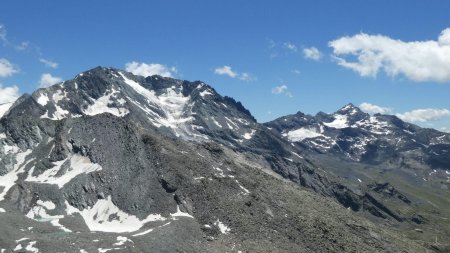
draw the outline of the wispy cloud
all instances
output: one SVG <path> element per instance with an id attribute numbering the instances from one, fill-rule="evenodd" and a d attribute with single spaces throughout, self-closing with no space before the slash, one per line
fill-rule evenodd
<path id="1" fill-rule="evenodd" d="M 5 58 L 0 58 L 0 77 L 7 77 L 19 72 L 19 69 Z"/>
<path id="2" fill-rule="evenodd" d="M 0 24 L 0 40 L 3 42 L 7 42 L 7 32 L 6 27 L 2 24 Z"/>
<path id="3" fill-rule="evenodd" d="M 244 72 L 245 73 L 242 73 L 238 75 L 238 79 L 245 81 L 252 81 L 256 80 L 256 76 L 255 78 L 252 74 Z"/>
<path id="4" fill-rule="evenodd" d="M 165 77 L 172 77 L 177 73 L 177 69 L 174 67 L 169 67 L 165 65 L 157 63 L 146 63 L 133 61 L 125 64 L 125 67 L 127 71 L 132 73 L 136 75 L 144 76 L 145 77 L 155 75 L 159 75 Z"/>
<path id="5" fill-rule="evenodd" d="M 29 49 L 31 45 L 32 44 L 28 41 L 24 41 L 19 43 L 16 43 L 12 42 L 8 39 L 6 26 L 4 24 L 0 24 L 0 40 L 3 44 L 5 46 L 11 47 L 19 51 L 23 51 Z M 37 52 L 40 52 L 38 48 L 37 47 L 35 48 Z"/>
<path id="6" fill-rule="evenodd" d="M 293 69 L 291 72 L 298 75 L 301 74 L 301 71 L 297 69 Z"/>
<path id="7" fill-rule="evenodd" d="M 58 68 L 58 63 L 47 59 L 41 58 L 38 60 L 46 66 L 54 69 Z"/>
<path id="8" fill-rule="evenodd" d="M 442 31 L 437 40 L 421 41 L 413 41 L 407 42 L 381 35 L 371 35 L 364 33 L 357 34 L 353 36 L 345 36 L 329 42 L 329 46 L 333 49 L 333 57 L 338 65 L 352 70 L 364 77 L 376 77 L 379 72 L 383 71 L 389 76 L 396 77 L 394 76 L 402 75 L 413 81 L 420 82 L 432 81 L 437 82 L 450 82 L 450 28 L 447 28 Z M 356 57 L 355 62 L 343 57 L 345 56 Z"/>
<path id="9" fill-rule="evenodd" d="M 319 61 L 322 58 L 323 54 L 315 47 L 310 47 L 308 48 L 304 48 L 303 50 L 303 54 L 305 59 L 310 59 L 315 61 Z"/>
<path id="10" fill-rule="evenodd" d="M 42 88 L 46 88 L 58 83 L 60 83 L 62 80 L 62 78 L 54 76 L 53 76 L 49 73 L 44 73 L 43 75 L 42 73 L 39 83 L 39 87 Z"/>
<path id="11" fill-rule="evenodd" d="M 252 81 L 256 80 L 256 76 L 255 78 L 252 74 L 245 72 L 239 73 L 235 71 L 232 70 L 232 67 L 225 65 L 224 66 L 215 68 L 214 70 L 214 74 L 220 75 L 224 75 L 232 78 L 236 78 L 240 80 L 247 81 Z"/>
<path id="12" fill-rule="evenodd" d="M 290 42 L 284 42 L 283 45 L 284 48 L 292 52 L 296 53 L 298 50 L 297 46 L 294 44 Z"/>
<path id="13" fill-rule="evenodd" d="M 293 97 L 292 93 L 288 91 L 288 87 L 286 85 L 282 84 L 278 86 L 276 86 L 271 90 L 272 94 L 280 95 L 283 94 L 289 97 Z"/>

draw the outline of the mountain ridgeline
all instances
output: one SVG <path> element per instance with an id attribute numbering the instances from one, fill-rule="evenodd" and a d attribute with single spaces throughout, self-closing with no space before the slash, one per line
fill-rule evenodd
<path id="1" fill-rule="evenodd" d="M 158 76 L 141 77 L 118 69 L 97 67 L 66 81 L 21 97 L 16 102 L 0 106 L 0 251 L 63 252 L 342 252 L 419 252 L 448 250 L 450 235 L 450 135 L 434 130 L 421 128 L 389 115 L 369 115 L 350 104 L 332 114 L 320 113 L 314 116 L 297 113 L 261 125 L 242 104 L 229 97 L 223 97 L 210 86 L 200 81 L 193 82 Z"/>

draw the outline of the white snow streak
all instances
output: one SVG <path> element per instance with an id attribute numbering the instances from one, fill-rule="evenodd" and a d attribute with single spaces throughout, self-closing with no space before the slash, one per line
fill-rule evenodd
<path id="1" fill-rule="evenodd" d="M 77 176 L 81 174 L 87 174 L 96 171 L 102 170 L 102 167 L 99 165 L 91 162 L 89 158 L 75 154 L 73 154 L 64 160 L 53 163 L 56 165 L 53 168 L 45 170 L 44 172 L 37 176 L 32 176 L 33 170 L 34 172 L 34 167 L 30 170 L 29 175 L 25 181 L 43 183 L 52 184 L 56 184 L 60 188 Z M 58 172 L 63 168 L 61 168 L 68 160 L 70 164 L 70 168 L 62 175 L 58 175 Z"/>

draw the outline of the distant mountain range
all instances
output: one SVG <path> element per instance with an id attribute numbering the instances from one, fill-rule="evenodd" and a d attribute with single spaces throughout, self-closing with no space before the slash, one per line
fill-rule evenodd
<path id="1" fill-rule="evenodd" d="M 13 103 L 0 105 L 0 239 L 0 251 L 63 252 L 407 252 L 444 251 L 449 249 L 450 229 L 450 135 L 404 122 L 394 116 L 377 114 L 372 116 L 349 104 L 333 114 L 318 113 L 314 116 L 297 113 L 261 125 L 241 103 L 219 94 L 210 86 L 200 81 L 191 82 L 158 76 L 141 77 L 118 69 L 98 67 L 78 75 L 73 79 L 23 96 Z"/>

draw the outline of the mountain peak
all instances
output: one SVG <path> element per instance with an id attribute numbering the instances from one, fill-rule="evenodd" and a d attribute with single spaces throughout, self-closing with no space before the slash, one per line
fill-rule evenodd
<path id="1" fill-rule="evenodd" d="M 336 113 L 343 114 L 348 114 L 353 115 L 362 112 L 358 107 L 351 103 L 348 103 L 336 112 Z"/>

